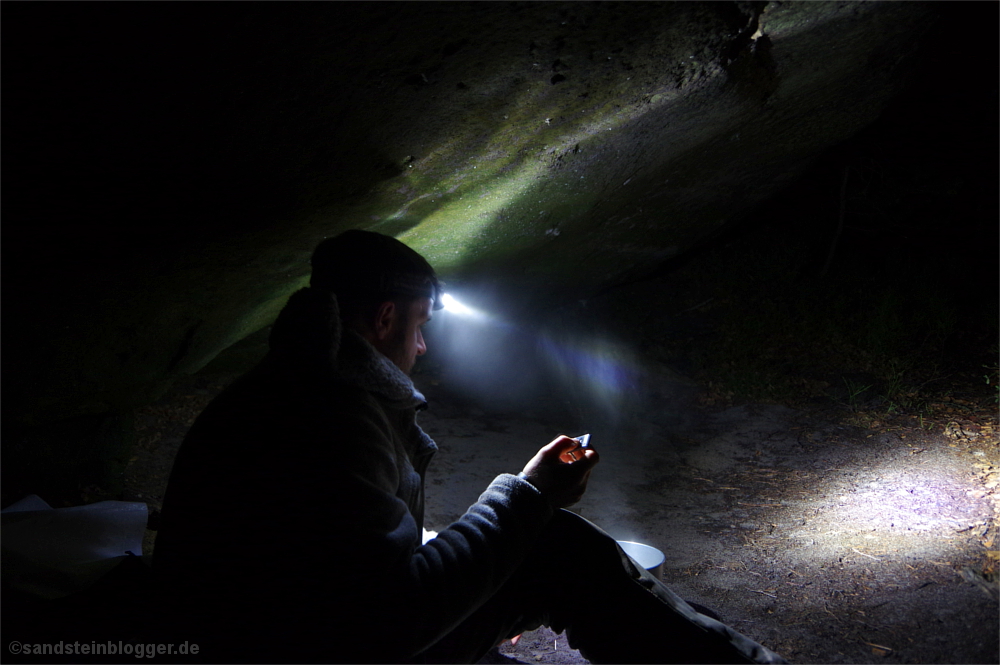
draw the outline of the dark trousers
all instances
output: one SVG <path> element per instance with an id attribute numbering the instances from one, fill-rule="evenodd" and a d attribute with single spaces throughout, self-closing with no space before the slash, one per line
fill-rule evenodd
<path id="1" fill-rule="evenodd" d="M 419 663 L 475 663 L 502 640 L 545 625 L 557 632 L 566 631 L 569 644 L 594 663 L 786 663 L 781 657 L 721 623 L 699 613 L 648 572 L 633 564 L 613 539 L 601 529 L 576 514 L 562 510 L 556 514 L 542 539 L 520 568 L 495 595 L 448 635 L 416 658 Z"/>

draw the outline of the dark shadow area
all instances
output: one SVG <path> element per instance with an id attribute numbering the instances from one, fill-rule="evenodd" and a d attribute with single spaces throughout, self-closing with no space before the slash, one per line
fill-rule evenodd
<path id="1" fill-rule="evenodd" d="M 781 192 L 737 220 L 732 221 L 678 257 L 665 261 L 645 279 L 668 275 L 720 247 L 753 238 L 762 228 L 774 228 L 805 243 L 795 255 L 804 278 L 819 278 L 833 248 L 832 266 L 845 273 L 860 270 L 876 280 L 900 272 L 933 270 L 943 286 L 961 296 L 983 289 L 984 301 L 996 289 L 995 270 L 1000 229 L 993 222 L 998 218 L 997 181 L 1000 174 L 996 155 L 1000 138 L 996 54 L 999 43 L 992 27 L 998 14 L 995 7 L 978 3 L 959 3 L 939 8 L 937 27 L 939 38 L 922 42 L 908 87 L 889 104 L 876 122 L 817 159 L 813 167 Z M 955 61 L 974 63 L 979 73 L 965 84 L 953 79 Z M 836 235 L 841 204 L 846 203 L 846 216 L 841 236 Z M 844 198 L 840 192 L 845 169 L 849 174 Z"/>

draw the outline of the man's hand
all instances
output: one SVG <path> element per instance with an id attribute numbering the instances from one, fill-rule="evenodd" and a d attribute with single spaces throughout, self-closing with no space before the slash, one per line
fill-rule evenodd
<path id="1" fill-rule="evenodd" d="M 578 502 L 585 493 L 590 474 L 599 459 L 598 453 L 590 447 L 581 449 L 577 440 L 566 436 L 560 436 L 539 450 L 524 468 L 523 472 L 531 483 L 543 494 L 555 508 L 565 508 Z"/>

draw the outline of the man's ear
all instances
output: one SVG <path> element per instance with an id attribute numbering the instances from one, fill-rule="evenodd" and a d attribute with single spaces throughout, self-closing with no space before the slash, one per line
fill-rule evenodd
<path id="1" fill-rule="evenodd" d="M 378 308 L 375 317 L 373 331 L 376 337 L 379 341 L 383 341 L 389 338 L 394 328 L 394 323 L 398 314 L 396 304 L 392 301 L 385 301 Z"/>

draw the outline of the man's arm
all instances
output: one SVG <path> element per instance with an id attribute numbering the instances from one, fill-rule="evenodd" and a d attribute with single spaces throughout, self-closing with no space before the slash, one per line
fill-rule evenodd
<path id="1" fill-rule="evenodd" d="M 392 626 L 393 638 L 387 658 L 411 656 L 431 645 L 484 603 L 520 564 L 556 508 L 534 484 L 507 473 L 497 477 L 465 514 L 422 546 L 416 522 L 402 497 L 396 496 L 407 481 L 399 476 L 397 461 L 402 451 L 396 448 L 388 426 L 373 403 L 330 420 L 338 423 L 330 465 L 335 471 L 330 480 L 330 506 L 340 522 L 337 530 L 352 551 L 340 553 L 340 566 L 347 565 L 331 590 L 339 598 L 330 621 L 340 621 L 342 604 L 358 608 L 357 619 L 369 610 L 379 623 Z"/>

